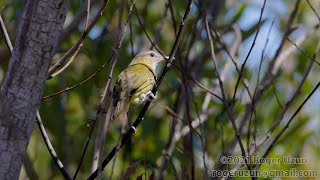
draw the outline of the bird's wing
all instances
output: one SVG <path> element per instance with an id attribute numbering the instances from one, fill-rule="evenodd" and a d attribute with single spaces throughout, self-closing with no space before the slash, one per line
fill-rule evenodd
<path id="1" fill-rule="evenodd" d="M 113 100 L 114 107 L 117 103 L 117 102 L 123 99 L 131 98 L 132 96 L 136 96 L 151 90 L 153 87 L 155 83 L 155 77 L 154 75 L 149 68 L 144 65 L 140 64 L 135 64 L 137 65 L 130 66 L 121 73 L 118 78 L 113 90 L 113 96 L 114 102 Z"/>

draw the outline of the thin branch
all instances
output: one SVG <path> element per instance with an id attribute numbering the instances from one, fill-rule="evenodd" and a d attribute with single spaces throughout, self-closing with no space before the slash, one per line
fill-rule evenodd
<path id="1" fill-rule="evenodd" d="M 0 23 L 2 32 L 5 38 L 5 41 L 8 48 L 11 53 L 13 49 L 13 47 L 11 41 L 6 29 L 5 25 L 1 16 L 0 14 Z"/>
<path id="2" fill-rule="evenodd" d="M 42 100 L 48 99 L 56 96 L 69 91 L 76 88 L 81 86 L 83 85 L 96 76 L 111 60 L 111 56 L 106 62 L 102 64 L 102 65 L 98 70 L 88 77 L 79 83 L 74 85 L 70 87 L 68 87 L 57 92 L 43 97 Z"/>
<path id="3" fill-rule="evenodd" d="M 289 127 L 291 123 L 296 116 L 298 114 L 305 104 L 312 96 L 316 91 L 320 85 L 320 82 L 317 83 L 317 84 L 307 97 L 297 109 L 294 113 L 290 118 L 288 122 L 286 123 L 285 127 L 283 127 L 281 131 L 277 134 L 274 140 L 273 140 L 268 148 L 262 157 L 262 159 L 267 157 L 270 152 L 277 141 L 281 136 Z"/>
<path id="4" fill-rule="evenodd" d="M 147 37 L 150 43 L 151 43 L 151 47 L 156 49 L 159 53 L 163 55 L 159 48 L 157 47 L 154 41 L 152 41 L 152 39 L 147 32 L 144 24 L 140 18 L 138 11 L 136 7 L 137 6 L 134 6 L 135 14 L 138 20 L 138 22 L 143 31 Z"/>
<path id="5" fill-rule="evenodd" d="M 237 52 L 233 52 L 231 48 L 231 52 L 228 51 L 226 44 L 222 41 L 220 36 L 218 33 L 210 23 L 211 22 L 208 22 L 209 24 L 211 34 L 215 36 L 220 44 L 221 44 L 224 50 L 227 54 L 229 58 L 234 65 L 237 72 L 240 78 L 241 70 L 238 66 L 236 62 L 233 57 L 233 54 L 231 53 L 235 53 Z M 253 96 L 252 96 L 249 88 L 246 81 L 243 76 L 241 76 L 241 80 L 245 89 L 248 94 L 249 97 L 252 102 L 253 100 Z M 228 68 L 228 65 L 230 61 L 228 61 L 225 67 L 224 67 L 223 73 L 222 73 L 221 78 L 222 82 L 224 82 L 224 78 L 225 74 L 222 74 L 226 72 L 228 72 L 225 68 Z M 240 36 L 240 30 L 236 30 L 238 29 L 234 26 L 236 36 Z M 235 43 L 239 42 L 240 44 L 239 40 L 240 42 L 239 38 L 238 41 L 236 38 Z M 238 46 L 235 44 L 235 48 L 236 47 Z M 254 109 L 253 109 L 254 111 L 256 110 Z"/>
<path id="6" fill-rule="evenodd" d="M 185 98 L 185 91 L 183 91 L 182 86 L 180 83 L 179 88 L 179 89 L 174 107 L 178 113 L 174 113 L 177 114 L 172 116 L 173 118 L 171 127 L 169 132 L 170 132 L 167 144 L 160 158 L 161 158 L 159 168 L 159 172 L 157 177 L 156 175 L 157 180 L 163 179 L 164 174 L 168 164 L 169 161 L 170 163 L 171 156 L 175 148 L 178 139 L 175 139 L 175 135 L 176 136 L 178 132 L 180 132 L 182 124 L 182 118 L 185 113 L 185 105 L 186 107 Z"/>
<path id="7" fill-rule="evenodd" d="M 307 0 L 307 2 L 310 7 L 313 11 L 317 17 L 320 22 L 320 17 L 318 13 L 316 11 L 312 5 L 309 1 L 310 0 Z"/>
<path id="8" fill-rule="evenodd" d="M 305 56 L 312 60 L 320 66 L 320 62 L 318 61 L 313 57 L 305 53 L 299 46 L 299 45 L 291 40 L 289 40 L 291 39 L 287 37 L 286 39 L 292 44 Z"/>
<path id="9" fill-rule="evenodd" d="M 290 51 L 284 50 L 285 54 L 283 54 L 279 57 L 280 53 L 283 49 L 285 39 L 292 31 L 291 27 L 294 20 L 297 14 L 298 9 L 300 1 L 301 0 L 297 0 L 295 4 L 294 9 L 291 11 L 287 25 L 281 41 L 279 46 L 273 59 L 270 63 L 268 67 L 268 69 L 261 82 L 258 90 L 254 97 L 254 100 L 257 101 L 261 98 L 262 94 L 267 90 L 276 77 L 275 75 L 278 71 L 278 69 L 274 71 L 275 67 L 275 63 L 279 61 L 281 59 L 287 59 L 287 58 L 291 53 Z M 244 128 L 247 123 L 246 122 L 248 121 L 252 111 L 251 110 L 256 105 L 251 102 L 249 103 L 251 104 L 246 104 L 246 109 L 240 124 L 239 130 L 241 134 Z M 235 136 L 232 141 L 229 145 L 224 152 L 222 152 L 218 159 L 222 156 L 227 155 L 232 155 L 233 152 L 237 141 L 237 137 Z M 216 169 L 221 170 L 225 165 L 221 164 L 221 162 L 217 160 Z"/>
<path id="10" fill-rule="evenodd" d="M 87 28 L 82 34 L 76 43 L 72 46 L 56 64 L 49 69 L 48 78 L 46 79 L 51 79 L 52 77 L 51 75 L 60 68 L 63 64 L 69 57 L 72 54 L 77 50 L 84 40 L 90 31 L 96 23 L 101 16 L 102 16 L 103 12 L 107 5 L 109 1 L 110 0 L 104 0 L 104 2 L 100 8 L 96 15 L 92 21 L 88 26 Z"/>
<path id="11" fill-rule="evenodd" d="M 263 13 L 265 8 L 266 2 L 266 0 L 264 0 L 263 6 L 262 7 L 260 13 L 258 24 L 255 36 L 251 46 L 247 55 L 241 67 L 240 73 L 238 78 L 236 84 L 234 91 L 232 102 L 234 102 L 236 97 L 237 89 L 243 74 L 244 69 L 247 61 L 251 53 L 254 46 L 255 46 L 256 40 L 260 31 L 261 24 L 262 20 Z"/>
<path id="12" fill-rule="evenodd" d="M 282 121 L 285 114 L 298 95 L 300 94 L 301 90 L 301 89 L 307 78 L 312 68 L 316 54 L 320 49 L 320 42 L 319 40 L 317 47 L 313 56 L 308 65 L 300 82 L 297 88 L 289 100 L 285 105 L 278 117 L 271 127 L 263 138 L 260 140 L 259 145 L 260 147 L 271 135 L 271 134 L 281 122 Z"/>
<path id="13" fill-rule="evenodd" d="M 40 116 L 39 111 L 37 111 L 36 122 L 40 130 L 42 136 L 45 142 L 49 152 L 53 160 L 59 169 L 65 179 L 70 180 L 72 179 L 68 172 L 67 171 L 58 157 L 52 145 L 44 127 Z"/>
<path id="14" fill-rule="evenodd" d="M 94 172 L 98 167 L 100 159 L 100 154 L 102 150 L 104 142 L 105 137 L 107 132 L 110 121 L 110 117 L 112 109 L 112 101 L 107 97 L 110 97 L 110 86 L 112 78 L 113 71 L 115 66 L 117 62 L 118 50 L 120 49 L 118 49 L 116 53 L 117 53 L 113 58 L 112 61 L 113 62 L 110 68 L 108 77 L 106 85 L 104 90 L 99 109 L 102 111 L 100 112 L 106 112 L 104 113 L 100 113 L 95 117 L 100 119 L 98 127 L 98 129 L 95 140 L 92 162 L 90 170 L 90 174 Z M 124 0 L 121 0 L 119 11 L 118 20 L 118 29 L 115 35 L 114 47 L 115 45 L 116 47 L 116 40 L 121 41 L 126 33 L 126 29 L 122 33 L 122 21 L 124 12 L 125 2 Z M 127 19 L 125 26 L 127 29 L 128 23 L 129 25 L 130 32 L 131 30 L 130 25 L 133 1 L 128 7 L 129 11 Z M 121 48 L 118 44 L 117 48 Z M 112 168 L 112 172 L 113 174 L 113 170 Z M 112 176 L 111 174 L 110 177 Z M 131 32 L 130 33 L 131 36 Z"/>
<path id="15" fill-rule="evenodd" d="M 275 69 L 276 62 L 279 61 L 278 57 L 279 57 L 284 46 L 286 38 L 287 38 L 292 31 L 292 25 L 295 18 L 298 12 L 299 7 L 300 3 L 300 0 L 297 0 L 295 4 L 294 8 L 291 13 L 288 20 L 285 31 L 283 35 L 279 46 L 278 49 L 277 49 L 272 61 L 269 64 L 267 72 L 262 80 L 260 88 L 256 95 L 258 96 L 263 92 L 265 87 L 272 81 L 273 81 L 275 74 L 277 72 Z"/>
<path id="16" fill-rule="evenodd" d="M 130 139 L 135 130 L 140 123 L 143 119 L 145 113 L 150 105 L 151 101 L 147 101 L 144 106 L 136 120 L 133 124 L 133 125 L 124 135 L 121 139 L 119 143 L 119 147 L 118 149 L 118 145 L 112 149 L 112 150 L 106 158 L 102 163 L 101 166 L 87 179 L 93 179 L 97 177 L 98 173 L 104 169 L 104 168 L 127 141 L 129 139 Z M 155 94 L 165 75 L 170 68 L 172 64 L 173 59 L 178 47 L 181 40 L 183 29 L 188 16 L 191 10 L 193 0 L 189 0 L 188 5 L 180 25 L 178 33 L 171 52 L 170 55 L 169 59 L 166 66 L 162 72 L 161 75 L 152 91 Z"/>
<path id="17" fill-rule="evenodd" d="M 209 43 L 211 52 L 212 60 L 212 61 L 214 65 L 214 71 L 218 79 L 219 83 L 219 87 L 221 91 L 223 103 L 226 110 L 233 129 L 239 143 L 242 154 L 243 157 L 246 157 L 246 154 L 242 141 L 235 122 L 235 118 L 231 109 L 227 101 L 227 99 L 221 78 L 220 74 L 219 73 L 216 61 L 213 43 L 211 35 L 205 10 L 202 5 L 203 16 L 203 20 L 205 24 L 205 27 L 208 38 Z M 248 160 L 245 158 L 245 162 L 249 170 L 251 170 Z"/>
<path id="18" fill-rule="evenodd" d="M 57 44 L 60 44 L 68 38 L 72 32 L 74 32 L 78 27 L 83 18 L 88 16 L 89 13 L 87 12 L 88 4 L 84 3 L 82 5 L 76 13 L 73 18 L 71 22 L 68 26 L 63 29 L 59 38 L 59 43 Z M 95 5 L 98 1 L 99 0 L 91 0 L 90 3 L 91 3 L 90 5 L 91 7 Z"/>
<path id="19" fill-rule="evenodd" d="M 145 35 L 146 35 L 149 41 L 152 45 L 151 47 L 154 47 L 157 51 L 161 53 L 161 51 L 157 47 L 154 40 L 153 42 L 151 38 L 149 35 L 146 31 L 144 24 L 141 20 L 137 10 L 135 6 L 135 14 L 138 19 L 139 24 L 143 30 Z M 222 100 L 222 98 L 220 97 L 215 93 L 208 88 L 203 85 L 192 77 L 190 74 L 186 73 L 183 74 L 189 77 L 187 78 L 189 78 L 197 84 L 195 85 L 197 85 L 202 89 L 206 91 L 210 94 L 214 96 L 220 100 L 221 102 Z M 183 72 L 182 69 L 178 67 L 178 66 L 173 63 L 172 62 L 173 67 L 180 71 L 181 73 Z"/>
<path id="20" fill-rule="evenodd" d="M 108 119 L 110 116 L 112 108 L 112 103 L 109 103 L 109 105 L 107 110 L 106 112 L 108 113 L 101 113 L 100 120 L 98 126 L 98 128 L 95 140 L 93 152 L 93 156 L 90 170 L 90 174 L 94 172 L 98 167 L 100 158 L 101 152 L 103 148 L 103 145 L 105 141 L 105 138 L 109 124 L 109 119 Z"/>
<path id="21" fill-rule="evenodd" d="M 59 70 L 53 73 L 50 77 L 53 78 L 56 76 L 57 76 L 62 73 L 65 69 L 68 69 L 66 68 L 70 66 L 69 65 L 73 62 L 75 58 L 78 54 L 80 50 L 83 45 L 83 43 L 81 43 L 70 59 L 67 63 L 68 64 L 66 64 Z"/>
<path id="22" fill-rule="evenodd" d="M 128 14 L 128 16 L 125 25 L 121 31 L 121 25 L 118 26 L 118 31 L 116 35 L 116 37 L 118 41 L 115 41 L 116 46 L 113 50 L 111 58 L 112 64 L 110 68 L 108 79 L 106 84 L 104 92 L 104 96 L 102 97 L 101 102 L 102 102 L 97 112 L 96 116 L 93 121 L 93 123 L 91 126 L 91 128 L 87 139 L 85 145 L 80 161 L 77 169 L 78 172 L 81 166 L 85 155 L 92 136 L 96 121 L 101 112 L 104 112 L 102 108 L 100 107 L 105 107 L 104 101 L 107 93 L 108 89 L 110 86 L 113 70 L 117 62 L 118 53 L 120 49 L 124 38 L 126 34 L 126 30 L 128 25 L 132 10 L 133 7 L 135 3 L 135 0 L 131 3 L 131 5 Z M 77 172 L 74 176 L 75 179 Z"/>
<path id="23" fill-rule="evenodd" d="M 215 108 L 211 108 L 209 109 L 203 113 L 201 114 L 195 119 L 191 122 L 191 126 L 194 130 L 196 128 L 208 120 L 209 116 L 215 112 L 216 110 Z M 189 125 L 187 125 L 182 128 L 181 129 L 178 133 L 176 133 L 174 137 L 176 141 L 180 139 L 182 137 L 186 135 L 190 132 L 191 129 Z"/>
<path id="24" fill-rule="evenodd" d="M 253 147 L 256 147 L 256 142 L 257 128 L 258 122 L 256 112 L 255 108 L 254 110 L 255 104 L 255 99 L 252 99 L 252 107 L 249 119 L 249 124 L 247 136 L 247 150 L 249 155 L 250 147 L 251 123 L 252 125 L 252 113 L 254 116 L 254 130 L 252 135 L 253 139 Z M 265 56 L 265 52 L 267 48 L 269 41 L 271 31 L 275 21 L 275 18 L 272 22 L 268 32 L 267 38 L 263 49 L 261 55 L 258 72 L 257 78 L 257 82 L 256 86 L 254 90 L 254 95 L 253 95 L 254 97 L 258 89 L 258 87 L 260 83 L 260 77 L 262 66 L 263 63 L 266 57 Z M 278 101 L 278 98 L 277 99 Z"/>
<path id="25" fill-rule="evenodd" d="M 319 41 L 316 49 L 312 59 L 310 59 L 310 63 L 306 69 L 302 79 L 299 84 L 297 88 L 290 99 L 286 104 L 285 108 L 282 111 L 273 125 L 265 135 L 261 139 L 255 148 L 251 148 L 249 153 L 252 154 L 256 152 L 271 136 L 271 134 L 274 130 L 279 124 L 283 118 L 285 113 L 289 107 L 288 107 L 298 95 L 305 81 L 311 70 L 315 58 L 320 49 L 320 41 Z M 288 129 L 289 126 L 292 121 L 302 108 L 306 102 L 307 102 L 317 89 L 320 85 L 320 81 L 318 83 L 303 102 L 294 113 L 286 124 L 284 128 L 278 133 L 264 154 L 262 158 L 265 158 L 268 154 L 277 141 L 284 132 L 284 131 Z M 242 167 L 242 166 L 243 165 L 239 164 L 231 170 L 232 173 L 236 171 Z"/>
<path id="26" fill-rule="evenodd" d="M 59 71 L 53 73 L 50 77 L 51 78 L 52 78 L 60 74 L 66 69 L 68 69 L 66 68 L 70 66 L 69 65 L 73 62 L 75 58 L 78 54 L 80 50 L 83 45 L 83 40 L 79 46 L 78 46 L 76 50 L 73 54 L 71 58 L 68 62 L 68 63 L 63 66 Z M 87 13 L 85 20 L 84 30 L 83 31 L 85 32 L 87 30 L 89 21 L 90 13 L 91 1 L 89 0 L 87 0 L 87 4 L 86 15 Z"/>

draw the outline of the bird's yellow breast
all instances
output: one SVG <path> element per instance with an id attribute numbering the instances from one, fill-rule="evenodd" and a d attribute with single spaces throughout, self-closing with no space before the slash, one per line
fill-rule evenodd
<path id="1" fill-rule="evenodd" d="M 130 100 L 130 104 L 139 104 L 143 103 L 146 99 L 146 94 L 147 92 L 152 90 L 153 86 L 155 85 L 156 79 L 155 73 L 147 66 L 145 64 L 140 63 L 131 65 L 124 70 L 119 76 L 115 86 L 114 90 L 113 94 L 117 97 L 113 96 L 115 101 L 120 101 L 124 99 Z"/>

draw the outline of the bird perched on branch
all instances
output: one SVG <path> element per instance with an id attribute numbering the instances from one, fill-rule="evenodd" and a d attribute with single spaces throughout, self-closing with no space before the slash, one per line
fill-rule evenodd
<path id="1" fill-rule="evenodd" d="M 159 75 L 161 68 L 160 63 L 165 60 L 169 58 L 162 55 L 156 51 L 148 50 L 150 51 L 143 51 L 136 55 L 126 69 L 122 71 L 118 77 L 113 90 L 113 107 L 112 120 L 116 120 L 120 119 L 123 122 L 128 120 L 127 114 L 131 105 L 139 105 L 149 99 L 154 99 L 157 97 L 152 92 L 153 87 L 156 83 L 157 77 Z"/>

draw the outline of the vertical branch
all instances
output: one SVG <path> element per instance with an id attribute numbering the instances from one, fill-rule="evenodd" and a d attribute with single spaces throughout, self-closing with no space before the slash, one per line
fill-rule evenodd
<path id="1" fill-rule="evenodd" d="M 159 179 L 163 179 L 167 166 L 168 163 L 174 150 L 176 142 L 177 142 L 178 138 L 175 137 L 177 137 L 182 125 L 182 121 L 179 119 L 177 118 L 182 117 L 185 112 L 185 107 L 186 103 L 184 98 L 183 98 L 185 95 L 185 91 L 183 91 L 183 89 L 181 85 L 180 84 L 179 92 L 176 100 L 175 107 L 176 111 L 177 109 L 177 116 L 173 116 L 172 126 L 171 129 L 167 144 L 165 150 L 164 150 L 161 158 L 161 162 L 159 166 L 159 172 L 157 178 L 159 180 Z"/>
<path id="2" fill-rule="evenodd" d="M 219 87 L 221 91 L 223 104 L 226 109 L 227 113 L 233 128 L 235 135 L 236 136 L 241 149 L 242 155 L 243 157 L 247 157 L 246 154 L 240 135 L 240 134 L 238 131 L 237 126 L 235 122 L 235 118 L 231 109 L 227 101 L 227 99 L 221 78 L 220 73 L 219 75 L 218 67 L 216 61 L 213 43 L 212 40 L 209 27 L 208 22 L 204 8 L 203 9 L 203 20 L 205 24 L 206 33 L 207 33 L 209 43 L 211 52 L 212 60 L 212 61 L 214 65 L 214 71 L 218 79 L 219 83 Z M 249 170 L 251 170 L 251 169 L 249 165 L 250 162 L 248 162 L 247 158 L 243 158 L 245 159 L 245 162 Z"/>
<path id="3" fill-rule="evenodd" d="M 149 107 L 151 102 L 152 101 L 147 101 L 141 111 L 133 125 L 124 135 L 121 139 L 117 146 L 116 145 L 102 163 L 101 166 L 87 179 L 93 179 L 97 177 L 98 173 L 104 169 L 104 168 L 127 141 L 132 135 L 137 127 L 143 119 L 144 115 Z M 154 95 L 155 94 L 165 75 L 172 65 L 173 60 L 175 54 L 177 50 L 182 37 L 182 33 L 184 28 L 185 23 L 189 14 L 191 10 L 193 0 L 189 0 L 188 5 L 180 25 L 178 33 L 176 38 L 168 61 L 166 66 L 162 72 L 159 79 L 158 80 L 155 87 L 154 87 L 152 91 Z"/>
<path id="4" fill-rule="evenodd" d="M 264 10 L 266 4 L 266 0 L 264 0 L 263 6 L 262 6 L 259 18 L 257 30 L 253 41 L 248 53 L 241 67 L 240 73 L 238 78 L 236 84 L 234 91 L 234 94 L 232 99 L 234 103 L 236 97 L 237 89 L 243 74 L 244 68 L 249 57 L 251 53 L 254 46 L 255 46 L 256 40 L 260 31 L 261 21 L 262 23 L 262 18 Z"/>
<path id="5" fill-rule="evenodd" d="M 264 63 L 265 57 L 265 52 L 267 48 L 269 41 L 271 31 L 275 21 L 275 18 L 272 22 L 268 32 L 267 38 L 263 49 L 262 52 L 259 64 L 259 66 L 257 78 L 257 83 L 254 91 L 254 95 L 253 95 L 254 97 L 256 93 L 259 85 L 260 83 L 260 77 L 263 61 Z M 254 114 L 254 131 L 252 137 L 253 135 L 253 144 L 255 148 L 256 146 L 256 142 L 257 126 L 258 124 L 256 114 Z M 250 135 L 250 126 L 248 129 L 249 133 L 248 134 L 248 142 L 247 140 L 248 145 L 248 149 L 249 151 Z M 255 107 L 255 102 L 253 98 L 252 104 L 251 108 Z M 251 123 L 251 119 L 250 117 L 249 122 L 249 127 Z"/>
<path id="6" fill-rule="evenodd" d="M 105 108 L 108 107 L 108 106 L 107 95 L 111 82 L 113 71 L 117 62 L 117 59 L 119 55 L 119 51 L 122 45 L 123 40 L 126 34 L 126 31 L 127 27 L 131 14 L 133 6 L 135 2 L 135 0 L 131 3 L 131 4 L 126 22 L 125 26 L 121 29 L 118 29 L 118 30 L 115 42 L 114 41 L 115 46 L 112 50 L 111 62 L 112 62 L 105 87 L 101 101 L 101 103 L 94 119 L 87 139 L 85 145 L 79 164 L 76 172 L 74 176 L 74 180 L 81 166 L 89 144 L 90 143 L 93 132 L 97 119 L 102 116 L 101 120 L 106 120 L 103 118 L 108 118 L 104 116 L 101 115 L 105 112 Z M 121 28 L 121 25 L 117 27 Z"/>
<path id="7" fill-rule="evenodd" d="M 109 119 L 111 112 L 111 106 L 112 104 L 110 98 L 109 98 L 111 93 L 110 90 L 111 83 L 113 71 L 116 64 L 116 60 L 117 58 L 111 60 L 112 64 L 110 68 L 107 82 L 104 90 L 103 95 L 99 109 L 105 113 L 100 113 L 99 115 L 99 119 L 100 119 L 94 147 L 93 156 L 91 167 L 90 174 L 94 172 L 95 169 L 97 169 L 99 162 L 100 158 L 100 154 L 107 130 L 109 123 Z M 121 33 L 122 31 L 126 31 L 127 25 L 129 21 L 131 18 L 131 14 L 132 8 L 129 7 L 129 11 L 126 24 L 125 25 L 124 29 L 122 29 L 122 21 L 124 10 L 124 0 L 122 0 L 121 3 L 119 10 L 118 23 L 118 29 L 116 33 L 115 40 L 114 44 L 122 38 L 121 35 L 126 33 Z"/>

